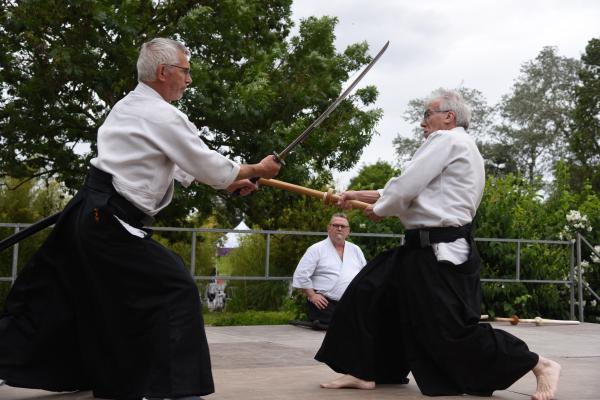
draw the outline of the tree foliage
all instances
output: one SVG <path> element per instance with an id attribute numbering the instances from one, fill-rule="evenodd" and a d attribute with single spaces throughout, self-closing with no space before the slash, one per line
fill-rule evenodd
<path id="1" fill-rule="evenodd" d="M 571 134 L 570 123 L 571 113 L 575 106 L 574 96 L 578 81 L 579 61 L 558 55 L 555 47 L 544 47 L 535 59 L 524 63 L 521 68 L 521 73 L 512 88 L 512 93 L 503 96 L 500 105 L 502 121 L 498 130 L 500 142 L 508 146 L 520 172 L 532 182 L 539 176 L 550 173 L 557 158 L 566 152 L 566 144 Z"/>
<path id="2" fill-rule="evenodd" d="M 600 194 L 600 39 L 596 38 L 589 41 L 585 53 L 581 56 L 582 67 L 578 75 L 582 83 L 575 88 L 575 107 L 573 113 L 573 120 L 572 133 L 569 139 L 569 147 L 572 158 L 570 165 L 575 188 L 582 188 L 588 179 L 596 192 Z"/>
<path id="3" fill-rule="evenodd" d="M 336 18 L 308 18 L 301 22 L 297 36 L 291 36 L 291 0 L 224 0 L 152 2 L 116 2 L 103 0 L 61 1 L 4 1 L 0 2 L 3 13 L 0 19 L 0 43 L 4 51 L 0 57 L 0 81 L 3 107 L 0 111 L 0 169 L 2 176 L 13 176 L 22 180 L 41 175 L 54 175 L 74 190 L 81 184 L 90 160 L 95 154 L 96 133 L 111 107 L 136 85 L 135 61 L 140 44 L 153 37 L 160 36 L 181 39 L 192 51 L 192 85 L 178 105 L 202 131 L 202 137 L 210 147 L 242 162 L 254 162 L 275 150 L 280 150 L 294 138 L 336 98 L 349 75 L 370 61 L 367 43 L 352 44 L 339 54 L 334 46 Z M 311 176 L 328 174 L 331 169 L 346 170 L 355 164 L 374 133 L 374 127 L 382 112 L 371 107 L 378 96 L 375 87 L 364 87 L 348 98 L 300 148 L 289 156 L 281 178 L 302 184 Z M 185 224 L 188 210 L 192 207 L 199 216 L 217 215 L 221 223 L 229 225 L 245 214 L 250 221 L 265 224 L 267 204 L 280 204 L 284 196 L 276 192 L 245 199 L 232 197 L 203 186 L 177 192 L 173 206 L 162 212 L 162 224 Z M 275 221 L 283 215 L 272 206 L 267 219 Z"/>

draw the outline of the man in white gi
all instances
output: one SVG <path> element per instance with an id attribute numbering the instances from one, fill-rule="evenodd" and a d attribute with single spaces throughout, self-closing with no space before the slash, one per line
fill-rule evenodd
<path id="1" fill-rule="evenodd" d="M 346 215 L 342 213 L 337 213 L 332 216 L 327 228 L 328 234 L 327 238 L 310 246 L 301 259 L 295 271 L 292 284 L 294 288 L 302 289 L 307 298 L 308 314 L 310 320 L 313 324 L 313 328 L 319 330 L 326 330 L 336 305 L 349 284 L 363 267 L 366 263 L 362 250 L 356 245 L 345 240 L 350 233 L 350 226 Z"/>
<path id="2" fill-rule="evenodd" d="M 188 49 L 176 40 L 157 38 L 143 44 L 137 63 L 139 83 L 136 88 L 115 105 L 98 132 L 98 153 L 82 188 L 66 207 L 48 238 L 21 272 L 10 292 L 0 319 L 0 377 L 13 386 L 59 391 L 92 390 L 96 398 L 138 400 L 143 398 L 192 400 L 215 391 L 197 287 L 180 257 L 153 240 L 148 226 L 153 216 L 171 202 L 175 179 L 187 186 L 195 181 L 231 192 L 240 189 L 241 195 L 247 195 L 258 188 L 248 178 L 255 177 L 273 178 L 281 167 L 270 155 L 257 164 L 237 164 L 207 147 L 186 115 L 169 103 L 180 99 L 191 81 Z"/>
<path id="3" fill-rule="evenodd" d="M 531 399 L 548 400 L 555 397 L 560 370 L 559 364 L 529 351 L 525 343 L 506 332 L 479 323 L 481 302 L 480 261 L 472 234 L 471 224 L 482 197 L 485 178 L 483 160 L 474 141 L 465 131 L 469 124 L 471 112 L 458 93 L 439 89 L 428 101 L 421 126 L 426 140 L 405 168 L 401 176 L 391 179 L 382 190 L 350 191 L 341 194 L 340 206 L 347 207 L 346 201 L 355 199 L 372 204 L 364 211 L 371 220 L 378 220 L 386 216 L 398 216 L 406 228 L 406 242 L 404 246 L 383 253 L 367 264 L 350 286 L 339 304 L 323 343 L 315 358 L 345 375 L 321 387 L 374 389 L 376 383 L 407 383 L 407 373 L 412 373 L 421 391 L 430 396 L 465 394 L 491 396 L 494 390 L 506 389 L 530 370 L 537 378 L 537 388 Z"/>

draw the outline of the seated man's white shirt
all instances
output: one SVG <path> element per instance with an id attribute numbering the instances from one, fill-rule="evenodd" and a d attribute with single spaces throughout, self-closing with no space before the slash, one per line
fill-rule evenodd
<path id="1" fill-rule="evenodd" d="M 175 178 L 187 187 L 194 179 L 218 189 L 223 189 L 229 186 L 237 176 L 240 166 L 217 152 L 209 149 L 199 137 L 198 129 L 191 123 L 186 115 L 167 102 L 152 88 L 140 82 L 135 89 L 117 103 L 113 108 L 98 132 L 98 156 L 91 161 L 92 165 L 112 175 L 115 190 L 142 211 L 149 215 L 154 215 L 169 204 L 173 195 L 173 183 Z"/>
<path id="2" fill-rule="evenodd" d="M 414 155 L 400 176 L 390 180 L 380 192 L 380 197 L 374 206 L 374 213 L 380 216 L 398 216 L 406 228 L 411 229 L 430 227 L 457 227 L 472 222 L 482 197 L 485 184 L 484 162 L 473 139 L 460 126 L 448 131 L 442 130 L 431 133 Z M 451 243 L 440 243 L 432 246 L 438 260 L 460 264 L 466 261 L 471 247 L 464 238 Z"/>
<path id="3" fill-rule="evenodd" d="M 294 273 L 292 286 L 296 288 L 307 289 L 312 288 L 317 292 L 333 300 L 339 300 L 349 284 L 359 271 L 363 268 L 366 263 L 364 255 L 361 249 L 356 245 L 347 241 L 345 243 L 343 261 L 340 257 L 334 245 L 328 236 L 325 240 L 315 243 L 308 248 L 299 263 Z"/>

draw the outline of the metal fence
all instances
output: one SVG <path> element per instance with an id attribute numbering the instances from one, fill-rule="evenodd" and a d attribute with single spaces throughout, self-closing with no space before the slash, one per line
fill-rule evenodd
<path id="1" fill-rule="evenodd" d="M 191 254 L 189 262 L 191 274 L 196 281 L 211 281 L 216 278 L 227 281 L 238 280 L 279 281 L 292 281 L 292 276 L 271 276 L 270 271 L 271 237 L 275 235 L 326 236 L 326 232 L 274 230 L 244 230 L 197 228 L 156 227 L 152 229 L 157 232 L 188 232 L 191 236 Z M 522 283 L 547 284 L 565 285 L 569 286 L 570 319 L 575 320 L 575 308 L 578 307 L 578 318 L 582 323 L 584 318 L 583 289 L 587 290 L 600 301 L 600 297 L 583 281 L 581 263 L 581 246 L 582 242 L 600 257 L 591 244 L 582 236 L 578 234 L 575 240 L 571 241 L 492 238 L 474 238 L 478 242 L 515 243 L 515 263 L 514 278 L 510 279 L 488 278 L 481 278 L 481 282 L 509 283 L 507 284 Z M 197 237 L 198 233 L 233 234 L 256 234 L 265 236 L 264 276 L 224 276 L 196 275 L 196 264 L 197 256 L 196 251 Z M 521 262 L 522 246 L 529 244 L 565 246 L 569 248 L 569 274 L 566 280 L 521 279 Z M 7 281 L 13 283 L 17 277 L 18 267 L 19 243 L 13 246 L 12 253 L 11 276 L 0 277 L 0 281 Z M 366 233 L 352 233 L 352 237 L 393 238 L 397 238 L 401 245 L 404 241 L 404 235 L 396 234 Z M 0 223 L 0 228 L 12 228 L 15 233 L 21 229 L 30 225 L 21 223 Z"/>

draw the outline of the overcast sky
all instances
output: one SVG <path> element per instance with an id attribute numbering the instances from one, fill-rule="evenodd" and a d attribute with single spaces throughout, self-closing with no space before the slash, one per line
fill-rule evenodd
<path id="1" fill-rule="evenodd" d="M 356 175 L 361 166 L 383 160 L 394 163 L 393 138 L 399 134 L 410 136 L 411 128 L 402 118 L 410 99 L 426 97 L 432 90 L 440 87 L 455 88 L 461 86 L 481 91 L 490 105 L 496 104 L 504 94 L 509 93 L 523 63 L 534 59 L 545 46 L 557 46 L 559 55 L 579 59 L 590 39 L 600 37 L 600 0 L 489 0 L 422 0 L 418 1 L 398 0 L 295 0 L 292 8 L 294 21 L 311 16 L 336 16 L 339 20 L 336 29 L 336 46 L 340 52 L 352 43 L 367 41 L 373 56 L 388 39 L 391 46 L 359 85 L 374 84 L 379 90 L 379 98 L 376 106 L 383 109 L 384 114 L 377 127 L 379 133 L 365 150 L 356 168 L 349 172 L 335 174 L 336 189 L 341 190 L 346 187 L 350 178 Z"/>

